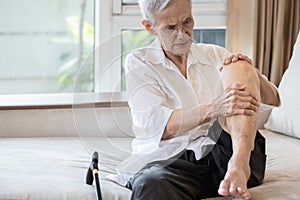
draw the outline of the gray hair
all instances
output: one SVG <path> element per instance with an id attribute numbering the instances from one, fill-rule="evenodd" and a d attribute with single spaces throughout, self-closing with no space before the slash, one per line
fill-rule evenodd
<path id="1" fill-rule="evenodd" d="M 153 25 L 155 24 L 155 19 L 154 21 L 153 13 L 156 12 L 156 13 L 161 11 L 167 8 L 172 2 L 177 1 L 175 0 L 139 0 L 139 4 L 143 18 L 145 19 Z M 187 0 L 190 2 L 191 2 L 191 0 Z"/>

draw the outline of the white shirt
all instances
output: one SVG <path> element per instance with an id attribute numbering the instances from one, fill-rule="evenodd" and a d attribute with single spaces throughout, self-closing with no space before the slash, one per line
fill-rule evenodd
<path id="1" fill-rule="evenodd" d="M 189 149 L 195 152 L 196 159 L 202 158 L 207 152 L 204 147 L 215 143 L 206 135 L 215 118 L 207 123 L 201 125 L 177 137 L 167 140 L 161 140 L 166 125 L 173 110 L 195 106 L 216 99 L 223 91 L 219 69 L 222 65 L 223 60 L 233 54 L 223 48 L 215 45 L 201 44 L 192 44 L 191 48 L 188 55 L 187 66 L 187 78 L 184 77 L 174 63 L 166 58 L 159 41 L 155 40 L 150 46 L 141 48 L 129 54 L 126 59 L 126 77 L 128 97 L 128 102 L 131 112 L 133 123 L 133 130 L 136 137 L 132 143 L 133 151 L 131 156 L 120 164 L 117 168 L 118 176 L 110 176 L 109 178 L 123 185 L 125 185 L 132 176 L 148 163 L 161 160 L 166 160 L 177 155 L 185 149 Z"/>

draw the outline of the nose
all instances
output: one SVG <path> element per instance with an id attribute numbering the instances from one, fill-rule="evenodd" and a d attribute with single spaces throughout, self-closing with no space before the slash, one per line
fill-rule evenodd
<path id="1" fill-rule="evenodd" d="M 182 26 L 178 28 L 177 33 L 177 39 L 183 39 L 185 34 L 185 31 L 183 27 Z"/>

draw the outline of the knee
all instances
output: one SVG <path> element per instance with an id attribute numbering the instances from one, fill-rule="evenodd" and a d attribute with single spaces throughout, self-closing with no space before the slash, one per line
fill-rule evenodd
<path id="1" fill-rule="evenodd" d="M 223 68 L 222 73 L 221 71 L 221 76 L 223 83 L 242 83 L 240 84 L 248 83 L 249 81 L 255 84 L 259 84 L 259 80 L 256 69 L 249 63 L 245 61 L 238 61 L 234 63 L 233 63 Z"/>
<path id="2" fill-rule="evenodd" d="M 138 175 L 135 179 L 133 184 L 133 188 L 138 188 L 143 189 L 145 187 L 152 186 L 150 185 L 155 185 L 159 184 L 160 180 L 161 182 L 161 177 L 160 177 L 154 173 L 147 173 L 143 172 L 143 173 Z"/>
<path id="3" fill-rule="evenodd" d="M 162 177 L 159 173 L 151 172 L 143 172 L 143 173 L 134 178 L 134 180 L 132 183 L 132 198 L 130 199 L 142 199 L 144 200 L 151 199 L 164 196 L 165 192 L 161 191 L 164 186 L 166 183 L 162 178 Z"/>
<path id="4" fill-rule="evenodd" d="M 222 71 L 222 75 L 231 74 L 249 75 L 253 76 L 257 76 L 257 73 L 254 67 L 249 63 L 245 61 L 237 61 L 237 62 L 229 64 L 228 66 L 224 67 Z"/>

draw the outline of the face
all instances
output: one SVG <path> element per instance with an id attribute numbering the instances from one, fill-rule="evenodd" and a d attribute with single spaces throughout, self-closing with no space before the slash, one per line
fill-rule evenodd
<path id="1" fill-rule="evenodd" d="M 154 14 L 155 25 L 152 28 L 152 34 L 156 35 L 160 41 L 164 50 L 172 54 L 182 56 L 187 54 L 190 49 L 191 45 L 193 41 L 193 36 L 194 20 L 191 11 L 191 6 L 189 1 L 185 0 L 177 0 L 170 5 L 162 11 Z"/>

